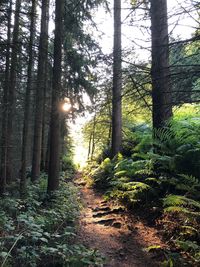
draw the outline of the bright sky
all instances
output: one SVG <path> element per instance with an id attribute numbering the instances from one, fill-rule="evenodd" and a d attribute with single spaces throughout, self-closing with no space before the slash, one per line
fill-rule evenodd
<path id="1" fill-rule="evenodd" d="M 123 49 L 125 50 L 131 47 L 135 46 L 135 51 L 138 56 L 138 60 L 147 60 L 150 56 L 150 52 L 148 51 L 150 47 L 150 32 L 149 30 L 150 24 L 149 20 L 145 21 L 144 19 L 140 20 L 143 16 L 140 11 L 135 12 L 137 13 L 129 16 L 130 12 L 130 1 L 126 0 L 122 0 L 122 19 L 123 23 L 122 28 L 122 41 Z M 182 15 L 175 15 L 181 13 L 180 11 L 187 7 L 191 2 L 188 0 L 184 1 L 185 3 L 181 0 L 168 0 L 169 27 L 169 32 L 172 32 L 173 38 L 178 36 L 182 39 L 186 39 L 191 37 L 191 33 L 194 32 L 194 27 L 197 25 L 193 17 L 197 17 L 195 13 Z M 113 18 L 112 14 L 113 0 L 110 0 L 110 6 L 111 13 L 106 12 L 103 7 L 98 9 L 94 14 L 94 20 L 98 25 L 98 30 L 93 30 L 89 27 L 87 27 L 89 32 L 93 31 L 93 35 L 98 39 L 99 43 L 102 48 L 103 52 L 108 54 L 112 53 L 113 41 Z M 71 123 L 70 126 L 72 135 L 74 139 L 75 147 L 75 155 L 74 160 L 82 166 L 86 163 L 87 157 L 87 147 L 84 143 L 83 134 L 82 136 L 81 130 L 87 120 L 91 117 L 87 115 L 88 116 L 76 118 L 75 124 Z M 130 23 L 130 18 L 131 20 L 131 26 Z M 173 25 L 176 24 L 176 27 Z M 147 49 L 143 48 L 146 47 Z"/>
<path id="2" fill-rule="evenodd" d="M 81 168 L 85 166 L 87 160 L 88 150 L 87 144 L 85 144 L 84 137 L 83 138 L 82 128 L 86 122 L 87 121 L 87 117 L 78 117 L 75 122 L 76 123 L 70 123 L 70 132 L 74 142 L 74 160 L 75 164 L 79 165 L 80 167 Z"/>
<path id="3" fill-rule="evenodd" d="M 150 21 L 143 20 L 143 12 L 139 11 L 135 13 L 131 13 L 130 8 L 130 0 L 122 0 L 122 36 L 122 45 L 124 50 L 131 46 L 132 48 L 134 44 L 134 46 L 138 55 L 140 60 L 145 60 L 148 54 L 144 47 L 150 48 Z M 175 37 L 179 36 L 180 38 L 185 39 L 190 38 L 196 24 L 197 24 L 193 18 L 198 16 L 194 12 L 190 14 L 185 14 L 177 15 L 191 4 L 191 0 L 186 0 L 184 4 L 182 0 L 168 0 L 168 16 L 170 17 L 169 22 L 169 32 Z M 95 15 L 95 22 L 98 24 L 99 32 L 97 35 L 101 32 L 100 46 L 101 44 L 104 53 L 111 53 L 113 45 L 113 17 L 111 13 L 106 13 L 103 7 L 99 8 Z M 110 4 L 109 6 L 112 13 L 113 10 L 113 0 L 110 0 Z M 176 27 L 173 26 L 176 24 Z M 140 48 L 141 45 L 143 48 Z"/>
<path id="4" fill-rule="evenodd" d="M 73 123 L 72 120 L 68 125 L 70 129 L 70 133 L 74 142 L 74 162 L 80 166 L 80 168 L 84 167 L 86 163 L 88 154 L 88 145 L 85 143 L 82 131 L 82 129 L 85 123 L 91 119 L 92 115 L 88 113 L 84 115 L 86 116 L 78 116 Z M 91 103 L 88 96 L 85 94 L 84 93 L 83 100 L 86 105 L 90 105 Z"/>

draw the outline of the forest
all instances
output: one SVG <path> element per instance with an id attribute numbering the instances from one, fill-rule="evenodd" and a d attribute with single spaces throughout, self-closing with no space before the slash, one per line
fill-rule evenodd
<path id="1" fill-rule="evenodd" d="M 187 267 L 200 266 L 200 45 L 200 4 L 197 0 L 33 0 L 0 0 L 0 7 L 0 267 L 77 267 L 81 266 L 118 267 Z"/>

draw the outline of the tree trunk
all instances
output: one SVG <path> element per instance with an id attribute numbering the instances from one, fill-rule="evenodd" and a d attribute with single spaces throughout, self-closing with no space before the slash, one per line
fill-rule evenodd
<path id="1" fill-rule="evenodd" d="M 16 77 L 18 65 L 19 43 L 19 32 L 21 1 L 22 0 L 16 0 L 15 9 L 15 15 L 14 24 L 13 35 L 11 60 L 10 75 L 9 91 L 8 100 L 8 109 L 7 140 L 7 163 L 6 178 L 8 182 L 12 181 L 13 179 L 13 157 L 12 159 L 13 151 L 13 124 L 15 115 L 16 101 Z"/>
<path id="2" fill-rule="evenodd" d="M 46 84 L 45 77 L 46 64 L 47 60 L 48 52 L 48 36 L 49 14 L 49 0 L 42 0 L 41 28 L 39 48 L 38 70 L 37 79 L 36 104 L 35 117 L 34 136 L 33 149 L 32 172 L 32 182 L 36 181 L 39 177 L 40 173 L 41 151 L 42 139 L 42 126 L 43 114 L 44 96 L 44 92 Z"/>
<path id="3" fill-rule="evenodd" d="M 60 149 L 61 158 L 63 158 L 63 156 L 64 156 L 66 152 L 65 141 L 65 136 L 69 135 L 68 134 L 66 124 L 66 117 L 64 113 L 61 116 L 60 121 L 61 119 L 60 134 L 61 150 Z"/>
<path id="4" fill-rule="evenodd" d="M 29 58 L 27 74 L 28 78 L 27 79 L 27 85 L 26 89 L 25 102 L 23 130 L 22 150 L 21 169 L 20 190 L 21 194 L 23 194 L 25 190 L 26 184 L 26 176 L 27 158 L 28 140 L 29 132 L 30 112 L 31 91 L 32 83 L 33 72 L 34 60 L 34 51 L 33 46 L 35 37 L 36 25 L 36 12 L 37 0 L 32 0 L 31 15 L 30 33 L 29 50 L 28 48 L 29 54 Z"/>
<path id="5" fill-rule="evenodd" d="M 107 141 L 107 146 L 109 149 L 109 155 L 110 153 L 110 148 L 112 137 L 112 124 L 111 120 L 112 116 L 112 107 L 110 103 L 109 95 L 107 95 L 108 108 L 109 124 L 108 136 Z"/>
<path id="6" fill-rule="evenodd" d="M 95 109 L 95 114 L 93 120 L 93 125 L 92 134 L 91 147 L 92 145 L 91 150 L 91 157 L 90 157 L 92 161 L 93 159 L 93 158 L 95 150 L 95 138 L 96 124 L 96 111 Z"/>
<path id="7" fill-rule="evenodd" d="M 113 93 L 112 100 L 112 157 L 114 157 L 119 151 L 120 153 L 122 142 L 122 121 L 121 100 L 122 78 L 121 56 L 121 0 L 115 0 L 114 3 L 114 35 L 113 64 L 113 90 L 112 95 Z"/>
<path id="8" fill-rule="evenodd" d="M 50 130 L 48 130 L 47 145 L 46 153 L 45 158 L 45 172 L 48 173 L 49 167 L 50 152 Z"/>
<path id="9" fill-rule="evenodd" d="M 54 51 L 54 55 L 53 78 L 52 102 L 51 120 L 50 129 L 50 159 L 49 163 L 48 184 L 48 193 L 57 189 L 58 189 L 59 183 L 60 159 L 60 103 L 61 83 L 62 67 L 61 69 L 62 62 L 61 64 L 62 58 L 62 40 L 63 28 L 64 0 L 56 0 L 55 21 L 55 28 Z"/>
<path id="10" fill-rule="evenodd" d="M 47 124 L 46 117 L 46 105 L 47 103 L 46 98 L 47 94 L 46 93 L 48 85 L 48 62 L 46 62 L 46 67 L 45 76 L 46 84 L 44 90 L 44 98 L 43 109 L 42 128 L 42 136 L 41 153 L 41 159 L 40 168 L 43 172 L 45 169 L 45 159 L 46 143 L 46 122 Z"/>
<path id="11" fill-rule="evenodd" d="M 91 149 L 92 137 L 92 130 L 89 137 L 88 151 L 88 153 L 87 160 L 91 159 L 90 158 Z"/>
<path id="12" fill-rule="evenodd" d="M 4 193 L 6 184 L 6 180 L 7 172 L 6 174 L 7 158 L 7 145 L 8 147 L 7 138 L 7 133 L 8 113 L 8 97 L 9 87 L 10 67 L 10 53 L 11 33 L 11 25 L 12 5 L 12 1 L 10 1 L 10 6 L 8 12 L 8 16 L 7 35 L 7 39 L 6 56 L 6 60 L 5 79 L 3 93 L 3 104 L 2 125 L 2 138 L 1 145 L 2 143 L 1 156 L 1 164 L 0 183 L 1 193 Z"/>
<path id="13" fill-rule="evenodd" d="M 151 72 L 152 80 L 152 90 L 153 112 L 153 129 L 156 130 L 165 126 L 167 121 L 171 118 L 172 114 L 172 110 L 171 87 L 170 80 L 169 57 L 169 44 L 168 29 L 167 6 L 167 0 L 159 0 L 157 1 L 151 0 L 151 11 L 150 9 L 151 17 L 151 23 L 152 45 L 152 68 Z"/>
<path id="14" fill-rule="evenodd" d="M 44 157 L 45 157 L 44 162 L 44 170 L 47 174 L 48 172 L 49 165 L 50 153 L 50 125 L 49 127 L 50 121 L 50 114 L 52 99 L 52 82 L 53 66 L 52 67 L 53 63 L 51 62 L 49 62 L 48 69 L 48 75 L 49 81 L 48 79 L 48 84 L 47 89 L 48 87 L 47 94 L 47 105 L 48 121 L 47 138 L 46 151 Z"/>

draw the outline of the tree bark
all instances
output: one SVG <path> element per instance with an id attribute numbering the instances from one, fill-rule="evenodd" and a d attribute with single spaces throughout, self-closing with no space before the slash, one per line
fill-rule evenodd
<path id="1" fill-rule="evenodd" d="M 43 115 L 42 122 L 42 135 L 41 152 L 41 158 L 40 167 L 41 171 L 44 171 L 45 169 L 45 159 L 46 143 L 46 122 L 47 124 L 46 115 L 46 105 L 47 103 L 46 98 L 47 94 L 48 80 L 48 62 L 46 62 L 46 67 L 45 76 L 46 84 L 44 90 L 44 99 L 42 115 Z"/>
<path id="2" fill-rule="evenodd" d="M 47 147 L 45 157 L 45 172 L 48 173 L 49 167 L 50 152 L 50 130 L 48 130 L 47 145 Z"/>
<path id="3" fill-rule="evenodd" d="M 28 49 L 29 57 L 27 75 L 28 76 L 27 81 L 26 93 L 25 98 L 25 102 L 23 130 L 22 150 L 21 169 L 20 190 L 21 194 L 23 194 L 25 190 L 26 184 L 26 175 L 27 159 L 28 139 L 29 133 L 30 113 L 31 109 L 30 108 L 32 80 L 33 76 L 34 56 L 34 51 L 33 46 L 35 37 L 36 27 L 36 12 L 37 0 L 32 0 L 31 14 L 30 35 L 29 47 Z"/>
<path id="4" fill-rule="evenodd" d="M 87 160 L 91 159 L 90 158 L 91 149 L 92 137 L 92 130 L 89 137 L 88 151 L 88 153 Z"/>
<path id="5" fill-rule="evenodd" d="M 1 142 L 2 146 L 1 153 L 1 164 L 0 183 L 1 188 L 0 193 L 4 193 L 6 185 L 7 167 L 7 145 L 8 147 L 7 138 L 7 133 L 8 113 L 8 97 L 9 87 L 10 67 L 10 53 L 11 33 L 11 25 L 12 5 L 12 1 L 10 1 L 10 6 L 8 12 L 8 16 L 7 35 L 7 39 L 6 56 L 6 60 L 5 79 L 3 91 L 3 104 L 2 125 L 2 138 Z"/>
<path id="6" fill-rule="evenodd" d="M 14 27 L 13 32 L 12 51 L 11 56 L 10 77 L 9 87 L 8 104 L 8 114 L 7 135 L 7 165 L 6 176 L 7 182 L 11 182 L 13 179 L 13 160 L 12 156 L 13 152 L 13 125 L 15 113 L 16 103 L 16 78 L 18 65 L 19 43 L 19 36 L 20 18 L 21 0 L 16 0 L 15 9 Z"/>
<path id="7" fill-rule="evenodd" d="M 113 79 L 112 100 L 112 157 L 114 157 L 119 151 L 120 153 L 122 142 L 122 121 L 121 100 L 122 80 L 121 47 L 121 0 L 114 0 L 114 39 L 113 60 Z"/>
<path id="8" fill-rule="evenodd" d="M 40 173 L 41 151 L 42 139 L 42 126 L 43 114 L 44 96 L 44 92 L 46 84 L 45 77 L 46 65 L 48 53 L 48 36 L 49 14 L 49 0 L 42 0 L 42 4 L 41 25 L 41 29 L 39 47 L 38 71 L 37 75 L 37 79 L 36 102 L 35 119 L 34 134 L 33 149 L 32 170 L 32 182 L 36 181 L 39 177 Z"/>
<path id="9" fill-rule="evenodd" d="M 92 136 L 91 145 L 91 155 L 90 159 L 93 160 L 93 158 L 95 150 L 95 138 L 96 124 L 96 111 L 95 109 L 95 114 L 93 120 Z"/>
<path id="10" fill-rule="evenodd" d="M 58 189 L 59 185 L 60 160 L 60 105 L 61 83 L 62 67 L 61 69 L 62 61 L 62 42 L 63 26 L 64 4 L 64 0 L 56 0 L 55 21 L 55 28 L 54 51 L 54 55 L 53 78 L 52 102 L 51 118 L 50 131 L 50 158 L 49 165 L 48 182 L 48 186 L 47 191 L 49 193 Z"/>
<path id="11" fill-rule="evenodd" d="M 63 156 L 64 156 L 66 152 L 65 141 L 65 136 L 69 135 L 68 134 L 66 123 L 66 117 L 64 113 L 62 114 L 61 115 L 61 119 L 60 117 L 61 123 L 60 130 L 60 134 L 61 150 L 61 158 L 63 158 Z"/>
<path id="12" fill-rule="evenodd" d="M 151 15 L 151 23 L 152 45 L 152 68 L 151 72 L 152 82 L 152 90 L 153 112 L 153 128 L 154 130 L 165 127 L 167 121 L 171 118 L 172 114 L 172 110 L 171 87 L 170 80 L 169 57 L 169 44 L 168 29 L 167 6 L 167 0 L 156 0 L 158 1 L 151 0 L 151 7 L 150 11 Z"/>

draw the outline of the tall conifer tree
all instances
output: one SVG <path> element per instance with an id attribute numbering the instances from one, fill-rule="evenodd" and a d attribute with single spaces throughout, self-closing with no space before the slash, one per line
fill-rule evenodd
<path id="1" fill-rule="evenodd" d="M 165 127 L 167 121 L 171 118 L 172 114 L 172 109 L 171 88 L 170 79 L 169 56 L 169 43 L 168 28 L 167 5 L 167 0 L 151 0 L 151 7 L 150 11 L 151 17 L 151 24 L 152 46 L 152 68 L 151 72 L 152 80 L 152 89 L 153 111 L 153 126 L 154 130 Z"/>
<path id="2" fill-rule="evenodd" d="M 54 50 L 54 61 L 53 72 L 52 105 L 51 115 L 50 134 L 50 158 L 49 162 L 48 181 L 48 192 L 54 191 L 54 190 L 58 189 L 59 183 L 60 159 L 60 127 L 61 123 L 60 108 L 61 83 L 62 69 L 62 46 L 63 26 L 64 4 L 64 0 L 56 0 L 55 21 L 55 27 Z"/>
<path id="3" fill-rule="evenodd" d="M 112 101 L 112 156 L 114 157 L 121 150 L 122 136 L 122 118 L 121 101 L 122 79 L 122 69 L 121 48 L 121 0 L 114 0 L 114 38 L 113 59 L 113 87 L 112 94 L 113 92 Z"/>
<path id="4" fill-rule="evenodd" d="M 38 71 L 37 76 L 37 80 L 36 101 L 35 120 L 33 149 L 32 172 L 32 181 L 33 181 L 37 180 L 40 174 L 41 153 L 42 139 L 43 112 L 44 98 L 44 94 L 46 83 L 45 77 L 47 76 L 45 75 L 46 69 L 46 64 L 48 56 L 48 36 L 49 14 L 49 0 L 42 0 L 41 28 L 39 47 Z"/>

